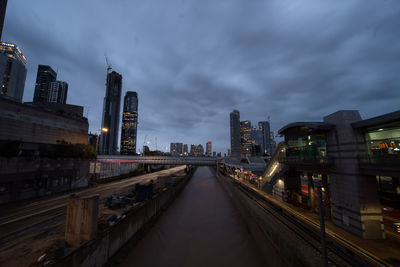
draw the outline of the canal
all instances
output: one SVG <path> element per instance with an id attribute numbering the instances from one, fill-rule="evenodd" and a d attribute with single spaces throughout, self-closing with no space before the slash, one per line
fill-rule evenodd
<path id="1" fill-rule="evenodd" d="M 153 267 L 158 266 L 227 266 L 231 267 L 240 266 L 269 266 L 259 250 L 244 221 L 228 196 L 216 179 L 212 170 L 208 167 L 199 167 L 181 194 L 137 243 L 131 247 L 117 260 L 119 266 L 149 266 Z M 278 255 L 271 255 L 272 259 Z"/>

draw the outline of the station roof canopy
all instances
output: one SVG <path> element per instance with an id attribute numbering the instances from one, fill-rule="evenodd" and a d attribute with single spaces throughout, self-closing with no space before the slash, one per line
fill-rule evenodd
<path id="1" fill-rule="evenodd" d="M 306 128 L 314 130 L 325 130 L 325 131 L 333 129 L 335 126 L 335 125 L 323 122 L 293 122 L 295 123 L 291 123 L 281 128 L 278 132 L 279 134 L 283 135 L 289 130 L 295 128 Z"/>
<path id="2" fill-rule="evenodd" d="M 383 125 L 388 125 L 386 126 L 391 127 L 395 126 L 400 127 L 400 110 L 393 112 L 382 115 L 368 119 L 352 123 L 352 127 L 355 129 L 364 128 L 368 128 L 372 129 L 376 127 L 381 129 Z"/>

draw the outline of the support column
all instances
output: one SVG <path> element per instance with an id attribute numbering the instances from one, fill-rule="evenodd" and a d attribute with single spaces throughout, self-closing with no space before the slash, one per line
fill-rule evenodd
<path id="1" fill-rule="evenodd" d="M 308 203 L 310 207 L 310 208 L 314 213 L 315 209 L 315 204 L 314 187 L 313 179 L 312 175 L 314 174 L 310 173 L 308 173 L 306 174 L 308 179 L 308 192 L 309 198 Z"/>
<path id="2" fill-rule="evenodd" d="M 70 244 L 75 247 L 77 247 L 86 241 L 93 239 L 97 234 L 98 207 L 98 203 L 99 195 L 94 196 L 81 198 L 76 196 L 71 197 L 68 199 L 67 216 L 66 223 L 65 238 L 66 242 Z"/>
<path id="3" fill-rule="evenodd" d="M 339 111 L 325 117 L 323 121 L 335 125 L 336 129 L 329 132 L 327 140 L 328 155 L 333 158 L 334 162 L 330 176 L 330 189 L 331 193 L 333 222 L 337 225 L 357 235 L 366 239 L 383 239 L 385 236 L 383 225 L 382 214 L 378 193 L 378 185 L 375 177 L 362 175 L 358 165 L 358 156 L 365 152 L 365 141 L 363 136 L 352 128 L 351 123 L 361 120 L 361 117 L 358 111 L 347 110 L 343 111 Z"/>

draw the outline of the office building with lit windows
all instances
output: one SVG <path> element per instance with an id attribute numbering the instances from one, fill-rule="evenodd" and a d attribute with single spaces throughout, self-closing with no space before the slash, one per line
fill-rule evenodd
<path id="1" fill-rule="evenodd" d="M 19 102 L 22 102 L 27 70 L 26 67 L 26 58 L 16 44 L 5 42 L 1 42 L 0 45 L 0 88 L 0 96 L 6 98 Z"/>
<path id="2" fill-rule="evenodd" d="M 182 156 L 183 154 L 183 143 L 171 143 L 170 146 L 170 152 L 172 156 Z"/>
<path id="3" fill-rule="evenodd" d="M 106 93 L 103 104 L 102 131 L 100 138 L 100 145 L 99 154 L 106 155 L 112 155 L 117 154 L 118 150 L 119 116 L 120 118 L 120 105 L 122 85 L 122 75 L 114 71 L 107 73 L 106 89 Z"/>
<path id="4" fill-rule="evenodd" d="M 206 144 L 206 155 L 207 157 L 211 157 L 212 155 L 212 142 L 210 141 L 209 140 Z"/>
<path id="5" fill-rule="evenodd" d="M 120 153 L 124 155 L 132 155 L 136 154 L 137 135 L 138 113 L 138 97 L 137 93 L 132 91 L 128 91 L 124 98 L 124 102 L 122 118 L 121 136 L 121 140 Z"/>
<path id="6" fill-rule="evenodd" d="M 252 154 L 252 149 L 251 130 L 251 122 L 249 121 L 243 121 L 241 122 L 240 123 L 240 128 L 241 148 L 241 157 L 250 157 Z"/>

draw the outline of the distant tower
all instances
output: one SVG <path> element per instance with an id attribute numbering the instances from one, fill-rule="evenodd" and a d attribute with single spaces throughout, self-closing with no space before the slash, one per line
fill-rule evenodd
<path id="1" fill-rule="evenodd" d="M 252 154 L 252 149 L 251 130 L 251 122 L 249 121 L 243 121 L 241 122 L 240 123 L 240 130 L 241 150 L 241 157 L 250 157 Z"/>
<path id="2" fill-rule="evenodd" d="M 57 75 L 57 74 L 50 66 L 46 65 L 38 65 L 37 77 L 36 80 L 34 96 L 33 102 L 35 103 L 42 102 L 48 102 L 48 97 L 50 85 L 51 83 L 56 81 Z"/>
<path id="3" fill-rule="evenodd" d="M 122 155 L 132 155 L 136 154 L 137 135 L 138 113 L 138 97 L 137 93 L 132 91 L 128 91 L 124 98 L 124 102 L 122 118 L 121 141 L 121 145 L 120 147 Z"/>
<path id="4" fill-rule="evenodd" d="M 102 131 L 100 138 L 100 146 L 99 153 L 105 155 L 112 155 L 117 153 L 118 147 L 119 118 L 120 114 L 120 105 L 122 85 L 122 76 L 113 70 L 110 74 L 110 70 L 108 67 L 106 89 L 106 93 L 103 104 Z"/>
<path id="5" fill-rule="evenodd" d="M 206 155 L 207 157 L 211 157 L 212 155 L 212 142 L 210 141 L 209 140 L 206 144 Z"/>
<path id="6" fill-rule="evenodd" d="M 240 128 L 240 112 L 237 110 L 235 110 L 230 113 L 230 127 L 231 147 L 231 157 L 237 160 L 240 160 L 241 150 Z"/>
<path id="7" fill-rule="evenodd" d="M 270 125 L 269 121 L 262 121 L 258 123 L 259 127 L 259 131 L 260 129 L 262 133 L 262 137 L 263 141 L 262 144 L 263 150 L 263 154 L 268 154 L 272 156 L 271 140 L 270 133 Z"/>
<path id="8" fill-rule="evenodd" d="M 16 44 L 5 42 L 1 42 L 0 45 L 0 96 L 11 99 L 15 101 L 22 102 L 26 76 L 27 71 L 26 66 L 26 59 L 25 57 Z"/>
<path id="9" fill-rule="evenodd" d="M 0 41 L 2 37 L 2 33 L 4 22 L 6 12 L 7 0 L 1 0 L 0 9 Z"/>
<path id="10" fill-rule="evenodd" d="M 68 83 L 63 81 L 54 81 L 56 82 L 51 82 L 49 86 L 48 97 L 47 101 L 50 102 L 57 103 L 66 104 L 68 89 Z"/>

